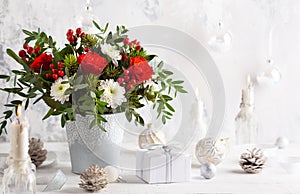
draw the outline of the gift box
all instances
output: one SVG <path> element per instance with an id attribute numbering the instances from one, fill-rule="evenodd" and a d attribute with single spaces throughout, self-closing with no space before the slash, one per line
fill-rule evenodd
<path id="1" fill-rule="evenodd" d="M 143 151 L 136 151 L 136 175 L 143 180 L 149 184 L 160 183 L 186 182 L 190 180 L 191 170 L 191 159 L 190 155 L 179 153 L 172 151 L 172 149 L 161 148 L 159 149 Z"/>

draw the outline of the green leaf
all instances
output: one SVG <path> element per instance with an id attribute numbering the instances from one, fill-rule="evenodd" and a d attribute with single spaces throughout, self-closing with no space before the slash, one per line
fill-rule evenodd
<path id="1" fill-rule="evenodd" d="M 11 77 L 7 75 L 0 75 L 0 79 L 7 79 Z"/>
<path id="2" fill-rule="evenodd" d="M 6 119 L 10 118 L 12 116 L 13 112 L 14 111 L 9 110 L 7 111 L 5 111 L 4 114 L 6 115 L 5 118 Z"/>
<path id="3" fill-rule="evenodd" d="M 7 49 L 6 51 L 9 56 L 11 57 L 17 62 L 22 65 L 24 69 L 27 73 L 31 72 L 30 68 L 29 67 L 16 53 L 10 49 Z"/>
<path id="4" fill-rule="evenodd" d="M 44 120 L 48 118 L 54 113 L 54 109 L 50 108 L 46 115 L 44 116 L 42 120 Z"/>
<path id="5" fill-rule="evenodd" d="M 27 30 L 23 29 L 23 31 L 22 29 L 23 33 L 29 36 L 33 36 L 32 32 L 31 32 Z"/>
<path id="6" fill-rule="evenodd" d="M 65 90 L 64 95 L 68 95 L 72 94 L 73 91 L 72 88 L 67 88 L 69 89 Z"/>
<path id="7" fill-rule="evenodd" d="M 95 27 L 101 31 L 102 31 L 102 30 L 96 21 L 92 20 L 94 21 L 92 21 Z"/>
<path id="8" fill-rule="evenodd" d="M 78 84 L 80 85 L 75 85 L 75 90 L 78 90 L 83 89 L 89 86 L 87 85 L 89 84 Z"/>
<path id="9" fill-rule="evenodd" d="M 172 84 L 176 85 L 184 83 L 184 81 L 180 80 L 176 80 L 178 81 L 173 81 Z"/>
<path id="10" fill-rule="evenodd" d="M 62 114 L 61 119 L 61 127 L 63 128 L 65 125 L 67 121 L 67 119 L 65 115 L 66 114 Z"/>
<path id="11" fill-rule="evenodd" d="M 130 111 L 128 110 L 126 111 L 125 112 L 126 119 L 130 122 L 132 121 L 132 115 Z"/>
<path id="12" fill-rule="evenodd" d="M 169 76 L 169 75 L 173 75 L 173 72 L 167 70 L 163 70 L 163 73 Z"/>
<path id="13" fill-rule="evenodd" d="M 29 99 L 28 97 L 25 103 L 25 109 L 26 111 L 29 105 Z"/>
<path id="14" fill-rule="evenodd" d="M 22 104 L 22 101 L 20 100 L 14 100 L 10 102 L 13 104 L 16 105 Z"/>
<path id="15" fill-rule="evenodd" d="M 166 119 L 164 115 L 162 117 L 162 123 L 165 124 L 166 124 Z"/>
<path id="16" fill-rule="evenodd" d="M 6 127 L 7 123 L 6 119 L 5 121 L 1 122 L 1 127 L 0 128 L 3 129 Z M 2 129 L 1 132 L 2 134 Z"/>
<path id="17" fill-rule="evenodd" d="M 89 128 L 90 129 L 91 129 L 97 125 L 96 119 L 95 119 L 90 123 Z"/>
<path id="18" fill-rule="evenodd" d="M 168 103 L 165 104 L 168 109 L 173 112 L 175 112 L 175 109 Z"/>

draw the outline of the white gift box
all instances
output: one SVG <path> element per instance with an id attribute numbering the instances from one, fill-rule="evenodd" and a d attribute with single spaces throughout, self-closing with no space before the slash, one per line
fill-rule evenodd
<path id="1" fill-rule="evenodd" d="M 172 151 L 168 152 L 163 149 L 154 149 L 156 150 L 138 151 L 136 153 L 136 175 L 143 180 L 149 184 L 160 183 L 186 182 L 190 181 L 191 171 L 191 158 L 189 155 L 176 153 Z"/>

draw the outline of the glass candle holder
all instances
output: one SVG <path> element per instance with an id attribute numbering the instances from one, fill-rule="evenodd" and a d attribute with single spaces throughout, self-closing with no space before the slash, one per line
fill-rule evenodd
<path id="1" fill-rule="evenodd" d="M 4 174 L 2 183 L 3 185 L 3 193 L 6 194 L 35 194 L 36 192 L 36 178 L 34 172 L 32 171 L 31 162 L 29 158 L 25 160 L 14 160 L 8 168 L 4 170 Z"/>

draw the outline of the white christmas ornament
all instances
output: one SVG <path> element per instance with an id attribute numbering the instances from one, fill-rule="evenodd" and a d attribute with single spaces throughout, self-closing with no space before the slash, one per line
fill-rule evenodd
<path id="1" fill-rule="evenodd" d="M 227 148 L 227 146 L 228 138 L 224 138 L 217 140 L 212 139 L 214 138 L 203 138 L 197 143 L 195 151 L 195 154 L 200 164 L 211 163 L 215 165 L 219 164 L 222 160 Z"/>
<path id="2" fill-rule="evenodd" d="M 119 170 L 116 168 L 112 166 L 107 166 L 104 168 L 104 172 L 105 171 L 107 176 L 107 180 L 109 183 L 114 182 L 118 179 L 119 175 Z"/>
<path id="3" fill-rule="evenodd" d="M 287 147 L 289 145 L 289 141 L 288 138 L 284 137 L 278 137 L 275 144 L 279 149 L 283 149 Z"/>
<path id="4" fill-rule="evenodd" d="M 216 172 L 216 166 L 213 164 L 209 163 L 206 163 L 202 164 L 200 168 L 201 174 L 204 178 L 209 179 L 213 178 L 215 176 Z"/>

